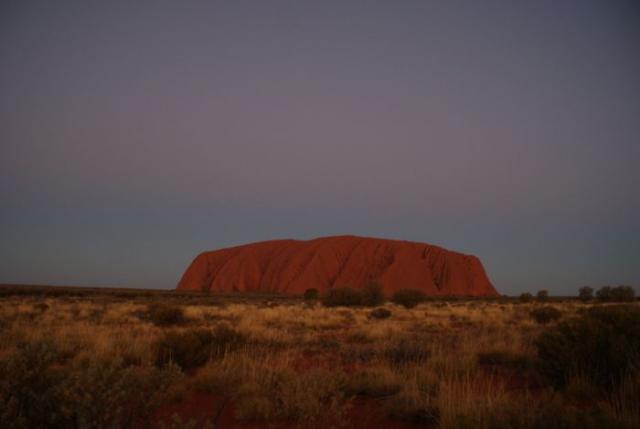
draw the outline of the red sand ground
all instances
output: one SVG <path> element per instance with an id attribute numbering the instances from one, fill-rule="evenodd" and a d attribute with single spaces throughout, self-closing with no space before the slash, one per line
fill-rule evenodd
<path id="1" fill-rule="evenodd" d="M 371 281 L 378 281 L 383 285 L 385 294 L 389 295 L 399 289 L 410 288 L 419 289 L 432 296 L 496 296 L 497 292 L 489 280 L 481 263 L 475 256 L 462 254 L 424 243 L 349 236 L 336 236 L 305 241 L 289 240 L 266 241 L 201 253 L 194 260 L 183 275 L 176 289 L 183 290 L 209 290 L 214 292 L 255 291 L 300 294 L 309 288 L 316 288 L 321 292 L 333 287 L 350 287 L 359 288 Z"/>

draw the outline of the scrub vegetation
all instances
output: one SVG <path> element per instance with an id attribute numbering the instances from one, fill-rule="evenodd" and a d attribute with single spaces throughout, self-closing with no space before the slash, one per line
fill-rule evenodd
<path id="1" fill-rule="evenodd" d="M 476 428 L 640 428 L 640 305 L 620 292 L 628 303 L 615 303 L 609 291 L 606 299 L 519 299 L 434 300 L 404 290 L 391 301 L 380 300 L 378 285 L 372 284 L 356 302 L 352 290 L 295 298 L 242 295 L 94 292 L 79 295 L 54 293 L 13 294 L 6 291 L 0 299 L 0 428 L 50 428 L 172 427 L 307 428 L 425 427 L 451 429 Z"/>

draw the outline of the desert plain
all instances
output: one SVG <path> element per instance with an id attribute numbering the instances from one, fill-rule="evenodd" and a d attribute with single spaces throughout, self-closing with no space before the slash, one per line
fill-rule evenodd
<path id="1" fill-rule="evenodd" d="M 212 294 L 196 292 L 2 286 L 0 304 L 0 427 L 112 428 L 330 428 L 529 428 L 636 427 L 640 424 L 639 323 L 640 306 L 636 300 L 624 304 L 554 297 L 431 298 L 414 301 L 385 299 L 364 305 L 344 306 L 311 293 L 307 297 L 257 294 Z"/>

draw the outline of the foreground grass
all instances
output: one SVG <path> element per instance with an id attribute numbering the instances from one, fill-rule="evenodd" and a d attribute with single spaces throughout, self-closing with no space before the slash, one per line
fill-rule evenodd
<path id="1" fill-rule="evenodd" d="M 237 424 L 279 427 L 367 427 L 359 407 L 371 403 L 381 420 L 397 427 L 480 428 L 517 428 L 640 427 L 640 381 L 636 372 L 625 373 L 620 381 L 604 390 L 583 374 L 571 374 L 560 387 L 545 376 L 536 345 L 544 332 L 584 311 L 589 305 L 569 301 L 549 304 L 557 309 L 552 320 L 536 321 L 541 304 L 488 301 L 424 302 L 411 309 L 388 303 L 381 306 L 391 314 L 380 319 L 364 308 L 324 307 L 314 302 L 253 300 L 249 302 L 191 297 L 187 302 L 170 297 L 141 297 L 5 296 L 0 309 L 0 427 L 138 427 L 185 426 L 233 427 Z M 175 420 L 167 421 L 158 417 L 167 406 L 188 402 L 199 394 L 218 399 L 206 422 L 178 409 Z"/>

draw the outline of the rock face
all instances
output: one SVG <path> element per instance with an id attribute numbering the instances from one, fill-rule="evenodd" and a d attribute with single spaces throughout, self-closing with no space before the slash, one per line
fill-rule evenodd
<path id="1" fill-rule="evenodd" d="M 439 296 L 496 296 L 497 292 L 489 280 L 479 259 L 474 256 L 454 252 L 435 246 L 422 243 L 350 236 L 338 236 L 314 239 L 308 241 L 288 240 L 266 241 L 201 253 L 194 260 L 183 275 L 177 287 L 178 290 L 209 290 L 213 292 L 255 291 L 299 294 L 310 288 L 316 288 L 321 292 L 333 287 L 348 287 L 359 288 L 371 281 L 382 283 L 385 294 L 389 295 L 398 290 L 406 288 L 420 289 L 428 295 Z"/>

